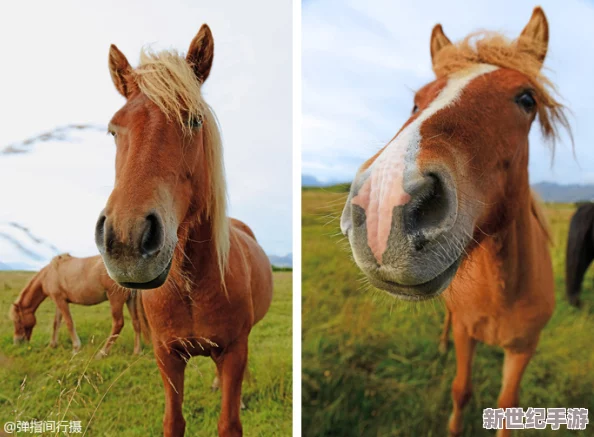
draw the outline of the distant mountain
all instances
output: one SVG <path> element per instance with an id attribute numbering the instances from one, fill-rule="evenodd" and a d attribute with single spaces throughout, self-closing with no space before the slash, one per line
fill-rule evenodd
<path id="1" fill-rule="evenodd" d="M 272 255 L 268 255 L 271 264 L 277 267 L 293 267 L 292 253 L 290 253 L 284 256 Z"/>
<path id="2" fill-rule="evenodd" d="M 8 271 L 12 270 L 25 271 L 36 271 L 39 270 L 35 267 L 29 264 L 21 262 L 8 263 L 4 263 L 0 262 L 0 271 Z"/>
<path id="3" fill-rule="evenodd" d="M 583 185 L 573 184 L 566 185 L 549 182 L 540 182 L 532 185 L 532 187 L 539 195 L 543 201 L 559 203 L 570 203 L 584 201 L 594 201 L 594 184 Z M 302 174 L 302 187 L 327 187 L 337 185 L 341 182 L 335 181 L 323 182 L 311 175 Z"/>
<path id="4" fill-rule="evenodd" d="M 582 201 L 594 201 L 594 185 L 581 185 L 573 184 L 565 185 L 549 182 L 540 182 L 531 186 L 540 196 L 545 202 L 568 203 L 572 203 Z"/>
<path id="5" fill-rule="evenodd" d="M 6 263 L 0 262 L 0 271 L 9 271 L 13 270 L 24 271 L 36 271 L 40 269 L 30 264 L 24 262 L 20 262 Z M 292 267 L 293 263 L 292 257 L 292 253 L 284 256 L 273 255 L 269 255 L 269 259 L 272 265 L 276 267 Z"/>
<path id="6" fill-rule="evenodd" d="M 324 183 L 318 180 L 316 177 L 311 175 L 303 174 L 302 177 L 302 187 L 317 187 L 329 185 L 332 185 L 332 183 Z"/>
<path id="7" fill-rule="evenodd" d="M 337 180 L 336 179 L 325 181 L 325 182 L 318 179 L 314 175 L 302 174 L 302 187 L 327 187 L 346 183 L 345 181 Z"/>

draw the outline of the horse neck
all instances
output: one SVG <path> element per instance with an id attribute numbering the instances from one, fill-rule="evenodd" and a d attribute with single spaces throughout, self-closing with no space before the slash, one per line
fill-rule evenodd
<path id="1" fill-rule="evenodd" d="M 218 268 L 214 238 L 212 232 L 212 225 L 209 219 L 203 217 L 184 221 L 190 224 L 186 227 L 180 227 L 178 234 L 178 242 L 175 253 L 175 258 L 171 273 L 173 279 L 178 282 L 178 286 L 186 279 L 191 279 L 194 284 L 200 281 L 220 279 Z"/>
<path id="2" fill-rule="evenodd" d="M 23 311 L 28 311 L 35 312 L 39 306 L 47 297 L 43 289 L 43 279 L 46 273 L 44 268 L 33 277 L 25 287 L 21 293 L 16 303 Z"/>
<path id="3" fill-rule="evenodd" d="M 528 286 L 526 282 L 531 280 L 532 276 L 529 271 L 534 267 L 537 255 L 542 250 L 547 250 L 547 247 L 535 248 L 542 241 L 546 245 L 546 238 L 539 224 L 535 222 L 532 211 L 532 202 L 530 190 L 526 183 L 526 188 L 520 188 L 517 201 L 508 206 L 508 210 L 502 212 L 508 216 L 508 224 L 492 234 L 485 236 L 477 247 L 472 251 L 471 262 L 463 264 L 467 268 L 472 268 L 471 263 L 494 266 L 498 271 L 497 280 L 502 284 L 501 291 L 504 295 L 509 294 L 513 297 L 520 293 Z"/>

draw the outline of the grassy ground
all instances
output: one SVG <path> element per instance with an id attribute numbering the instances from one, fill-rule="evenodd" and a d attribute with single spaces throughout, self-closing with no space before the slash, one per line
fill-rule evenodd
<path id="1" fill-rule="evenodd" d="M 305 436 L 444 436 L 451 408 L 450 389 L 455 372 L 455 358 L 452 346 L 445 357 L 438 353 L 437 347 L 445 306 L 438 300 L 415 305 L 395 300 L 382 293 L 365 289 L 359 271 L 351 260 L 347 244 L 339 232 L 339 217 L 347 195 L 339 189 L 322 190 L 303 191 L 303 428 Z M 578 435 L 594 435 L 594 291 L 592 270 L 587 276 L 582 294 L 584 306 L 579 310 L 569 306 L 564 297 L 564 255 L 569 219 L 575 208 L 570 205 L 547 206 L 556 244 L 553 253 L 556 284 L 557 306 L 553 317 L 542 334 L 538 350 L 522 380 L 521 407 L 589 407 L 591 422 L 587 430 Z M 482 429 L 482 409 L 496 406 L 501 380 L 502 350 L 481 344 L 477 349 L 473 370 L 474 395 L 466 410 L 464 436 L 481 437 L 495 434 Z M 560 431 L 550 431 L 520 431 L 517 435 L 575 435 L 562 427 Z"/>
<path id="2" fill-rule="evenodd" d="M 83 347 L 80 353 L 73 356 L 67 330 L 62 326 L 58 349 L 48 348 L 55 305 L 48 300 L 41 305 L 37 313 L 38 326 L 34 329 L 31 343 L 27 346 L 12 346 L 13 325 L 6 315 L 10 306 L 32 273 L 4 272 L 0 275 L 0 424 L 10 421 L 25 420 L 81 420 L 84 429 L 88 424 L 87 436 L 152 436 L 161 434 L 164 405 L 164 395 L 162 383 L 151 348 L 145 345 L 143 354 L 139 357 L 133 356 L 133 330 L 128 314 L 122 335 L 115 344 L 109 356 L 98 361 L 93 358 L 110 331 L 111 322 L 108 303 L 92 307 L 70 306 Z M 275 294 L 269 314 L 253 329 L 250 339 L 250 368 L 252 380 L 244 383 L 244 399 L 248 409 L 241 413 L 245 436 L 289 436 L 292 428 L 292 313 L 291 272 L 274 273 Z M 184 414 L 187 423 L 186 436 L 215 436 L 220 404 L 220 393 L 211 393 L 210 386 L 214 376 L 214 365 L 210 359 L 198 357 L 190 360 L 186 376 Z"/>

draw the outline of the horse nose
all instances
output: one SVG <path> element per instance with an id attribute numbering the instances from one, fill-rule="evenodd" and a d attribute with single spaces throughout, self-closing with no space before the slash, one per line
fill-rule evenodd
<path id="1" fill-rule="evenodd" d="M 99 217 L 95 227 L 95 243 L 101 254 L 106 253 L 106 224 L 107 218 L 103 211 L 102 211 Z"/>
<path id="2" fill-rule="evenodd" d="M 440 233 L 447 230 L 450 219 L 454 211 L 452 198 L 453 194 L 447 188 L 442 176 L 436 173 L 430 173 L 405 183 L 405 190 L 410 194 L 410 201 L 404 205 L 402 213 L 403 219 L 403 230 L 406 235 L 422 235 L 426 237 Z"/>
<path id="3" fill-rule="evenodd" d="M 142 232 L 139 246 L 141 255 L 146 258 L 150 257 L 158 253 L 164 245 L 164 229 L 161 218 L 155 213 L 151 213 L 146 216 L 144 227 L 144 231 Z"/>
<path id="4" fill-rule="evenodd" d="M 100 253 L 113 257 L 117 251 L 122 249 L 131 254 L 135 253 L 146 259 L 157 255 L 164 245 L 165 241 L 165 235 L 163 221 L 157 212 L 150 212 L 141 220 L 132 225 L 128 231 L 122 234 L 130 236 L 129 241 L 121 241 L 117 236 L 111 221 L 109 219 L 108 215 L 102 212 L 96 224 L 95 233 L 95 241 Z"/>
<path id="5" fill-rule="evenodd" d="M 411 171 L 405 174 L 399 179 L 391 175 L 380 174 L 380 178 L 370 174 L 363 174 L 354 181 L 350 199 L 345 206 L 341 220 L 342 231 L 347 235 L 351 244 L 363 259 L 365 251 L 373 256 L 379 265 L 392 262 L 398 257 L 400 252 L 408 250 L 419 251 L 425 247 L 426 243 L 449 231 L 455 222 L 457 206 L 456 195 L 452 179 L 447 170 L 430 172 Z M 389 251 L 387 259 L 382 255 Z"/>

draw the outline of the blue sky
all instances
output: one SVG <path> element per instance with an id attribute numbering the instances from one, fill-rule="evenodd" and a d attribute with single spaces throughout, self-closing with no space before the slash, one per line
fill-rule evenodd
<path id="1" fill-rule="evenodd" d="M 267 253 L 283 255 L 291 251 L 292 241 L 292 161 L 292 10 L 290 1 L 258 0 L 249 2 L 145 1 L 118 1 L 84 2 L 62 0 L 58 1 L 4 2 L 0 5 L 0 35 L 4 60 L 0 84 L 2 128 L 0 132 L 0 149 L 57 127 L 74 123 L 89 123 L 104 126 L 124 102 L 113 86 L 107 64 L 109 45 L 114 42 L 135 66 L 142 46 L 150 45 L 155 49 L 174 48 L 185 52 L 203 22 L 210 24 L 215 40 L 215 56 L 213 68 L 204 89 L 206 99 L 213 107 L 222 126 L 229 194 L 230 214 L 249 223 Z M 25 233 L 8 224 L 15 221 L 63 251 L 82 256 L 97 254 L 93 238 L 94 224 L 113 186 L 115 147 L 111 138 L 102 132 L 82 131 L 65 141 L 54 141 L 37 145 L 27 154 L 0 156 L 0 233 L 7 233 L 22 243 L 31 243 Z M 32 261 L 33 266 L 42 264 L 54 253 L 46 247 L 40 249 L 42 261 L 31 260 L 6 239 L 0 238 L 0 263 Z"/>
<path id="2" fill-rule="evenodd" d="M 435 23 L 441 23 L 447 36 L 455 42 L 471 32 L 484 29 L 502 32 L 512 38 L 517 37 L 530 18 L 533 8 L 539 3 L 517 0 L 475 1 L 460 0 L 436 1 L 375 0 L 367 1 L 310 1 L 303 2 L 302 60 L 303 68 L 302 173 L 313 176 L 322 181 L 350 181 L 359 165 L 389 141 L 410 115 L 414 90 L 433 80 L 429 48 L 430 33 Z M 576 0 L 540 1 L 549 21 L 550 31 L 549 51 L 545 64 L 549 77 L 557 84 L 561 99 L 572 111 L 570 118 L 575 140 L 576 160 L 572 154 L 570 141 L 565 137 L 557 146 L 554 164 L 552 168 L 549 150 L 541 139 L 539 126 L 533 125 L 530 140 L 530 182 L 551 181 L 562 183 L 594 183 L 594 51 L 594 3 Z"/>

